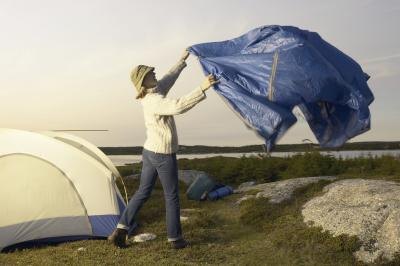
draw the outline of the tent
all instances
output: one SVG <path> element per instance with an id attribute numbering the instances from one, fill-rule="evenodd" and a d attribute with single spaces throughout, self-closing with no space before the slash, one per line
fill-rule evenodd
<path id="1" fill-rule="evenodd" d="M 110 170 L 115 177 L 121 181 L 124 186 L 124 194 L 126 202 L 128 202 L 128 198 L 127 193 L 124 182 L 119 172 L 110 158 L 101 151 L 98 147 L 86 140 L 77 136 L 63 132 L 55 131 L 43 131 L 38 133 L 40 133 L 45 135 L 56 139 L 75 147 L 81 151 L 89 155 L 98 161 Z M 118 189 L 116 193 L 119 193 Z"/>
<path id="2" fill-rule="evenodd" d="M 58 242 L 86 238 L 105 237 L 110 234 L 118 222 L 119 216 L 125 207 L 124 201 L 115 183 L 116 177 L 111 170 L 92 156 L 71 145 L 57 139 L 39 133 L 10 129 L 0 129 L 0 180 L 2 184 L 0 188 L 0 249 L 22 243 Z"/>
<path id="3" fill-rule="evenodd" d="M 256 28 L 234 39 L 223 41 L 197 44 L 190 47 L 189 51 L 198 57 L 205 74 L 213 74 L 221 81 L 214 86 L 216 91 L 246 125 L 264 139 L 268 151 L 272 150 L 275 144 L 297 120 L 292 111 L 295 106 L 299 107 L 316 138 L 322 147 L 339 147 L 348 140 L 370 129 L 370 116 L 369 105 L 373 102 L 374 97 L 367 83 L 369 77 L 362 69 L 358 63 L 335 47 L 324 40 L 317 33 L 290 26 L 273 25 Z"/>

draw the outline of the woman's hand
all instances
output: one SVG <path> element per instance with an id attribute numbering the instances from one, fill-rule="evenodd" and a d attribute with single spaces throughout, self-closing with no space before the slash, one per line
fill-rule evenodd
<path id="1" fill-rule="evenodd" d="M 182 55 L 181 60 L 184 61 L 188 58 L 190 54 L 188 50 L 186 49 Z"/>
<path id="2" fill-rule="evenodd" d="M 203 81 L 201 85 L 201 89 L 204 91 L 205 91 L 211 87 L 213 85 L 219 82 L 220 81 L 216 79 L 214 75 L 211 74 L 207 76 Z"/>

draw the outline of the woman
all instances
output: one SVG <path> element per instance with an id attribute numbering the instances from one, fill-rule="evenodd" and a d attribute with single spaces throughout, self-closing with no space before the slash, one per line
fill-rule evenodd
<path id="1" fill-rule="evenodd" d="M 178 190 L 178 171 L 176 155 L 178 148 L 178 140 L 176 128 L 173 115 L 181 114 L 192 108 L 198 103 L 206 98 L 205 91 L 217 82 L 213 75 L 207 76 L 201 85 L 196 88 L 190 93 L 178 99 L 171 99 L 166 97 L 166 95 L 175 82 L 186 65 L 185 60 L 189 57 L 189 52 L 185 51 L 182 57 L 179 61 L 161 80 L 157 81 L 153 67 L 149 67 L 141 64 L 132 70 L 131 79 L 137 90 L 137 94 L 136 99 L 139 99 L 143 107 L 145 124 L 147 132 L 147 138 L 143 146 L 142 161 L 143 162 L 139 188 L 130 200 L 126 208 L 122 214 L 117 227 L 109 237 L 109 240 L 119 247 L 125 247 L 127 234 L 130 227 L 135 223 L 134 219 L 143 204 L 149 197 L 153 188 L 158 174 L 163 187 L 166 207 L 166 217 L 168 241 L 171 243 L 172 247 L 177 249 L 186 247 L 189 243 L 183 239 L 181 230 L 180 217 L 180 210 Z"/>

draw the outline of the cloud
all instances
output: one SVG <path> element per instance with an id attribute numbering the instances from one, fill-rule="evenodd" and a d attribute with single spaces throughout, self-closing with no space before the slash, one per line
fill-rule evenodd
<path id="1" fill-rule="evenodd" d="M 366 71 L 368 73 L 375 79 L 388 78 L 398 76 L 400 75 L 400 53 L 394 53 L 394 54 L 383 56 L 367 59 L 360 62 L 363 64 Z"/>
<path id="2" fill-rule="evenodd" d="M 394 59 L 400 58 L 400 53 L 396 53 L 396 54 L 389 55 L 377 57 L 368 59 L 361 61 L 362 63 L 367 64 L 379 62 L 386 61 Z"/>
<path id="3" fill-rule="evenodd" d="M 365 67 L 365 71 L 374 79 L 388 78 L 393 77 L 400 75 L 400 71 L 398 70 L 399 66 L 397 64 L 397 68 L 395 65 L 391 64 L 379 63 L 381 64 L 376 64 L 367 66 Z"/>

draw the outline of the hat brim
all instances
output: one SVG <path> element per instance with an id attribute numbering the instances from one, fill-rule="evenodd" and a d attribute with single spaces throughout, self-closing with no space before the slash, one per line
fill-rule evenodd
<path id="1" fill-rule="evenodd" d="M 140 97 L 144 90 L 144 89 L 142 86 L 140 92 L 139 90 L 136 96 L 136 99 L 140 99 L 142 97 Z"/>

